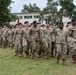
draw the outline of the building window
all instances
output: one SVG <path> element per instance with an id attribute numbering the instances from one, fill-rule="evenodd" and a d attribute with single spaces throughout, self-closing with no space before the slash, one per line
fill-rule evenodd
<path id="1" fill-rule="evenodd" d="M 34 18 L 39 18 L 39 15 L 35 15 Z"/>
<path id="2" fill-rule="evenodd" d="M 32 19 L 32 16 L 24 16 L 24 19 Z"/>
<path id="3" fill-rule="evenodd" d="M 29 16 L 29 18 L 32 18 L 32 16 Z"/>
<path id="4" fill-rule="evenodd" d="M 23 16 L 18 16 L 19 19 L 23 19 Z"/>

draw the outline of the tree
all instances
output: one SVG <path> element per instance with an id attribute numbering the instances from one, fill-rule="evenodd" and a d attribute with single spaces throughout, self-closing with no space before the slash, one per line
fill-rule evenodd
<path id="1" fill-rule="evenodd" d="M 76 7 L 73 2 L 75 0 L 58 0 L 58 2 L 61 7 L 61 9 L 59 10 L 60 18 L 61 22 L 62 20 L 62 16 L 66 16 L 71 18 L 75 15 L 75 11 Z"/>
<path id="2" fill-rule="evenodd" d="M 45 16 L 45 12 L 42 10 L 40 13 L 39 22 L 40 20 L 43 24 L 43 20 L 45 19 L 44 14 Z"/>
<path id="3" fill-rule="evenodd" d="M 21 11 L 22 13 L 35 12 L 40 12 L 40 9 L 36 4 L 35 2 L 32 6 L 31 2 L 29 5 L 25 5 L 27 4 L 23 5 L 23 9 Z"/>
<path id="4" fill-rule="evenodd" d="M 0 0 L 0 25 L 3 25 L 8 24 L 8 23 L 10 20 L 9 16 L 10 12 L 8 9 L 9 4 L 10 6 L 11 0 Z"/>
<path id="5" fill-rule="evenodd" d="M 43 10 L 43 15 L 46 14 L 44 15 L 48 14 L 49 15 L 45 18 L 44 16 L 45 21 L 49 20 L 47 21 L 53 21 L 54 24 L 56 21 L 57 9 L 58 4 L 57 1 L 51 0 L 47 0 L 47 5 Z M 41 15 L 42 15 L 42 14 L 41 13 Z"/>
<path id="6" fill-rule="evenodd" d="M 11 21 L 16 21 L 17 17 L 18 19 L 17 15 L 11 14 L 10 15 L 10 21 L 13 22 Z"/>
<path id="7" fill-rule="evenodd" d="M 0 0 L 0 25 L 4 26 L 2 25 L 8 25 L 10 22 L 13 15 L 10 13 L 10 11 L 9 7 L 12 2 L 11 0 Z"/>

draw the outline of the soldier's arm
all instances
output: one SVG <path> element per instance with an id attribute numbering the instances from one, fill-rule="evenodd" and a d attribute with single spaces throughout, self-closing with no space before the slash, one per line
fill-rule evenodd
<path id="1" fill-rule="evenodd" d="M 54 32 L 58 27 L 58 25 L 57 25 L 54 27 L 53 28 L 51 32 Z"/>
<path id="2" fill-rule="evenodd" d="M 22 36 L 27 39 L 27 35 L 26 30 L 23 30 L 22 32 Z"/>
<path id="3" fill-rule="evenodd" d="M 55 29 L 52 33 L 52 38 L 53 42 L 56 42 L 57 30 Z"/>
<path id="4" fill-rule="evenodd" d="M 13 38 L 14 34 L 14 31 L 13 30 L 11 32 Z"/>
<path id="5" fill-rule="evenodd" d="M 39 39 L 41 40 L 40 30 L 40 28 L 38 32 L 39 34 Z"/>
<path id="6" fill-rule="evenodd" d="M 6 37 L 8 37 L 8 29 L 6 29 L 5 36 Z"/>
<path id="7" fill-rule="evenodd" d="M 67 47 L 69 44 L 69 36 L 68 32 L 64 31 L 66 32 L 66 37 L 65 35 L 66 41 Z"/>
<path id="8" fill-rule="evenodd" d="M 15 41 L 17 33 L 17 30 L 15 30 L 14 35 L 14 41 Z"/>
<path id="9" fill-rule="evenodd" d="M 7 35 L 8 36 L 11 34 L 8 32 Z"/>
<path id="10" fill-rule="evenodd" d="M 32 32 L 32 31 L 33 30 L 29 29 L 27 37 L 28 40 L 29 38 L 29 42 L 31 37 Z"/>
<path id="11" fill-rule="evenodd" d="M 21 35 L 23 38 L 24 33 L 23 28 L 21 31 Z"/>

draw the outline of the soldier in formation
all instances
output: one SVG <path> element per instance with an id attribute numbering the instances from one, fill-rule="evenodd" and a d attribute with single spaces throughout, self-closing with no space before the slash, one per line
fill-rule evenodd
<path id="1" fill-rule="evenodd" d="M 4 47 L 4 48 L 8 46 L 12 48 L 14 48 L 15 52 L 15 56 L 17 56 L 21 57 L 22 55 L 23 54 L 25 58 L 29 57 L 29 55 L 31 59 L 32 58 L 38 59 L 43 56 L 48 59 L 52 56 L 56 57 L 56 63 L 59 64 L 59 61 L 61 57 L 62 59 L 62 64 L 65 65 L 66 63 L 65 64 L 66 59 L 66 55 L 70 54 L 72 59 L 72 62 L 75 63 L 76 63 L 76 20 L 74 19 L 73 18 L 72 22 L 67 23 L 67 26 L 64 30 L 64 24 L 61 22 L 57 22 L 56 26 L 52 26 L 52 24 L 48 22 L 47 21 L 46 25 L 42 25 L 39 23 L 36 22 L 38 21 L 33 21 L 33 22 L 29 28 L 27 20 L 23 26 L 21 23 L 15 25 L 15 28 L 13 25 L 11 29 L 6 26 L 6 25 L 2 28 L 1 26 L 0 29 L 0 46 Z M 68 50 L 69 48 L 69 52 Z"/>

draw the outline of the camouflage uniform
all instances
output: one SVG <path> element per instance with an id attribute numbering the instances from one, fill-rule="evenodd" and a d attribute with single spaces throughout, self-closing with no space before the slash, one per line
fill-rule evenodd
<path id="1" fill-rule="evenodd" d="M 2 46 L 5 47 L 8 45 L 8 29 L 7 28 L 3 28 L 2 31 Z"/>
<path id="2" fill-rule="evenodd" d="M 73 56 L 76 60 L 76 39 L 75 39 L 71 37 L 69 37 L 69 39 L 68 44 L 70 48 L 71 56 Z"/>
<path id="3" fill-rule="evenodd" d="M 47 27 L 42 30 L 42 34 L 41 35 L 43 44 L 45 57 L 48 58 L 49 58 L 49 55 L 50 57 L 52 52 L 51 51 L 52 45 L 52 41 L 55 41 L 55 37 L 53 37 L 53 33 L 54 31 L 57 27 L 58 26 L 55 27 L 50 29 L 50 27 Z"/>
<path id="4" fill-rule="evenodd" d="M 22 29 L 22 44 L 24 53 L 24 57 L 28 56 L 27 55 L 28 50 L 27 49 L 27 38 L 28 38 L 27 34 L 28 36 L 27 31 L 25 27 L 23 28 Z"/>
<path id="5" fill-rule="evenodd" d="M 44 42 L 45 48 L 44 53 L 46 56 L 50 56 L 51 54 L 52 41 L 52 30 L 49 28 L 45 28 L 44 33 Z"/>
<path id="6" fill-rule="evenodd" d="M 17 28 L 14 34 L 14 45 L 15 53 L 16 53 L 20 54 L 18 55 L 21 56 L 23 51 L 22 48 L 22 28 L 20 29 L 21 28 Z"/>
<path id="7" fill-rule="evenodd" d="M 29 31 L 29 35 L 30 43 L 31 53 L 31 57 L 36 56 L 34 57 L 39 57 L 40 44 L 40 29 L 39 29 L 36 27 L 31 27 Z"/>
<path id="8" fill-rule="evenodd" d="M 2 46 L 2 29 L 0 29 L 0 46 Z"/>
<path id="9" fill-rule="evenodd" d="M 56 52 L 57 54 L 56 49 L 55 38 L 55 33 L 53 29 L 54 29 L 55 25 L 54 27 L 53 25 L 51 29 L 53 30 L 52 33 L 52 40 L 53 38 L 52 43 L 51 53 L 51 57 L 53 57 L 55 55 L 56 57 Z M 56 29 L 57 29 L 57 28 L 56 27 Z"/>
<path id="10" fill-rule="evenodd" d="M 30 43 L 29 39 L 31 39 L 27 36 L 29 36 L 29 31 L 30 27 L 25 27 L 26 31 L 27 39 L 27 56 L 29 54 L 30 50 Z"/>
<path id="11" fill-rule="evenodd" d="M 69 43 L 71 45 L 69 45 L 71 48 L 70 47 L 71 51 L 72 59 L 75 64 L 76 60 L 76 27 L 73 27 L 71 31 L 70 30 L 69 34 L 71 37 L 71 39 Z"/>
<path id="12" fill-rule="evenodd" d="M 62 60 L 65 61 L 66 59 L 67 46 L 67 36 L 68 38 L 67 32 L 62 29 L 56 29 L 56 35 L 55 39 L 56 37 L 56 42 L 57 54 L 57 58 L 59 61 L 60 57 L 62 57 Z"/>
<path id="13" fill-rule="evenodd" d="M 15 45 L 15 35 L 16 37 L 15 33 L 16 35 L 16 30 L 18 29 L 15 28 L 13 29 L 11 29 L 12 35 L 12 47 L 16 46 Z"/>
<path id="14" fill-rule="evenodd" d="M 12 47 L 12 33 L 11 28 L 8 32 L 8 46 L 11 47 Z"/>
<path id="15" fill-rule="evenodd" d="M 45 47 L 44 42 L 44 32 L 45 28 L 40 28 L 40 49 L 39 54 L 44 55 L 44 51 Z"/>

